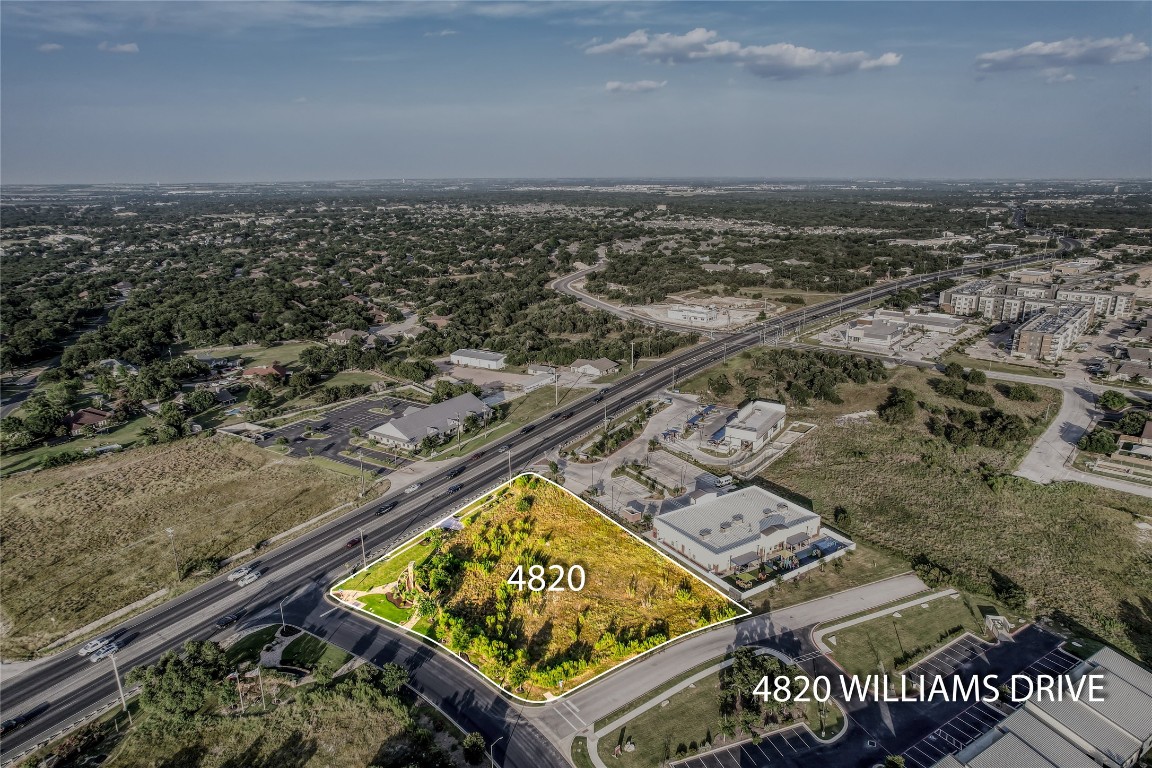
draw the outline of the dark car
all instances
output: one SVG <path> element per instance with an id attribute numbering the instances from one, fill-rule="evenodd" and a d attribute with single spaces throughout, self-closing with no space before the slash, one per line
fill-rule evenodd
<path id="1" fill-rule="evenodd" d="M 447 493 L 450 494 L 457 492 L 462 488 L 462 484 L 455 484 L 448 487 Z"/>
<path id="2" fill-rule="evenodd" d="M 345 546 L 346 549 L 351 549 L 356 547 L 360 545 L 361 541 L 360 537 L 356 537 L 349 541 Z"/>
<path id="3" fill-rule="evenodd" d="M 23 715 L 18 717 L 3 721 L 0 725 L 0 735 L 6 734 L 19 728 L 25 723 L 26 719 Z"/>
<path id="4" fill-rule="evenodd" d="M 396 508 L 399 503 L 395 501 L 392 501 L 377 508 L 373 514 L 377 516 L 385 514 L 390 511 Z"/>
<path id="5" fill-rule="evenodd" d="M 239 616 L 236 614 L 229 614 L 224 616 L 223 616 L 215 622 L 215 628 L 219 630 L 230 626 L 239 620 Z"/>
<path id="6" fill-rule="evenodd" d="M 549 418 L 550 420 L 554 420 L 560 418 L 562 414 L 558 413 L 553 413 Z"/>
<path id="7" fill-rule="evenodd" d="M 449 471 L 446 476 L 449 478 L 453 478 L 457 477 L 465 471 L 465 467 L 457 467 Z"/>
<path id="8" fill-rule="evenodd" d="M 600 402 L 604 399 L 604 395 L 600 394 L 593 398 L 593 402 Z"/>
<path id="9" fill-rule="evenodd" d="M 520 430 L 520 434 L 528 434 L 536 428 L 536 425 L 531 424 L 524 427 Z"/>
<path id="10" fill-rule="evenodd" d="M 562 418 L 565 420 L 572 418 L 575 414 L 575 412 L 574 411 L 570 411 L 563 414 Z"/>
<path id="11" fill-rule="evenodd" d="M 482 450 L 477 452 L 471 456 L 469 460 L 474 461 L 481 459 L 485 454 L 487 452 Z"/>

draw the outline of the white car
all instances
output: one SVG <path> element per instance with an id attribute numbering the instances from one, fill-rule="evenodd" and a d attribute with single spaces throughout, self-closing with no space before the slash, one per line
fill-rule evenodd
<path id="1" fill-rule="evenodd" d="M 253 567 L 250 564 L 245 566 L 241 566 L 229 573 L 228 578 L 229 581 L 237 581 L 249 575 L 253 571 Z"/>
<path id="2" fill-rule="evenodd" d="M 100 638 L 94 639 L 79 648 L 78 652 L 80 656 L 86 656 L 96 652 L 107 645 L 112 642 L 112 638 L 108 637 L 104 637 Z"/>
<path id="3" fill-rule="evenodd" d="M 97 662 L 116 653 L 119 649 L 119 647 L 114 641 L 105 645 L 91 655 L 90 662 Z"/>
<path id="4" fill-rule="evenodd" d="M 404 493 L 409 494 L 414 492 L 418 490 L 422 485 L 422 483 L 414 483 L 405 489 Z"/>
<path id="5" fill-rule="evenodd" d="M 257 571 L 252 571 L 241 578 L 236 582 L 237 586 L 242 587 L 255 582 L 260 578 L 261 574 Z"/>

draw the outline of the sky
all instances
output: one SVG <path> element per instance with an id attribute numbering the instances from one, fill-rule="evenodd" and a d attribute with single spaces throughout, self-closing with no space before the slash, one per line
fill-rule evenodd
<path id="1" fill-rule="evenodd" d="M 85 2 L 5 0 L 0 6 L 0 183 L 219 182 L 414 178 L 701 177 L 782 178 L 1152 178 L 1152 2 L 448 2 Z"/>

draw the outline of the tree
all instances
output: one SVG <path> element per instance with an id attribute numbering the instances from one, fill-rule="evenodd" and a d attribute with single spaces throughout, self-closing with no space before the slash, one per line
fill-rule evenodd
<path id="1" fill-rule="evenodd" d="M 1080 450 L 1094 453 L 1105 454 L 1111 454 L 1117 450 L 1117 445 L 1114 437 L 1111 432 L 1101 429 L 1095 429 L 1090 433 L 1082 437 L 1078 443 Z"/>
<path id="2" fill-rule="evenodd" d="M 248 404 L 257 409 L 266 408 L 272 404 L 274 397 L 270 391 L 260 386 L 252 386 L 249 391 L 247 399 Z"/>
<path id="3" fill-rule="evenodd" d="M 463 739 L 462 744 L 463 755 L 467 763 L 471 765 L 478 765 L 485 757 L 486 743 L 482 734 L 475 731 L 470 733 Z"/>
<path id="4" fill-rule="evenodd" d="M 1039 400 L 1037 392 L 1030 385 L 1023 383 L 1019 383 L 1013 385 L 1008 391 L 1008 398 L 1015 401 L 1035 402 Z"/>
<path id="5" fill-rule="evenodd" d="M 963 366 L 955 362 L 949 362 L 943 370 L 944 375 L 950 378 L 962 378 L 965 372 Z"/>
<path id="6" fill-rule="evenodd" d="M 964 375 L 964 379 L 969 383 L 975 385 L 984 385 L 988 381 L 985 373 L 975 368 L 971 368 Z"/>
<path id="7" fill-rule="evenodd" d="M 906 763 L 904 757 L 900 755 L 888 755 L 885 759 L 884 768 L 905 768 Z"/>
<path id="8" fill-rule="evenodd" d="M 191 413 L 196 414 L 204 412 L 215 405 L 216 399 L 211 392 L 205 389 L 200 389 L 190 392 L 185 396 L 184 403 Z"/>
<path id="9" fill-rule="evenodd" d="M 380 670 L 380 684 L 383 689 L 390 693 L 395 693 L 408 683 L 410 676 L 407 670 L 403 667 L 394 663 L 385 663 Z"/>
<path id="10" fill-rule="evenodd" d="M 1121 392 L 1114 390 L 1107 390 L 1099 396 L 1098 403 L 1104 408 L 1115 411 L 1125 408 L 1128 404 L 1126 396 Z"/>
<path id="11" fill-rule="evenodd" d="M 915 393 L 911 390 L 893 387 L 887 399 L 878 407 L 877 412 L 881 419 L 890 424 L 896 424 L 908 422 L 915 417 L 916 409 L 916 402 Z"/>
<path id="12" fill-rule="evenodd" d="M 1122 435 L 1140 435 L 1150 416 L 1145 412 L 1139 411 L 1130 411 L 1123 416 L 1116 424 L 1116 430 Z"/>

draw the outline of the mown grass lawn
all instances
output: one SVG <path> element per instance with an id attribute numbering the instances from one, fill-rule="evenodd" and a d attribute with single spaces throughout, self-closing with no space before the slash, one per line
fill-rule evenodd
<path id="1" fill-rule="evenodd" d="M 302 632 L 283 649 L 281 659 L 281 665 L 311 670 L 315 670 L 323 666 L 332 672 L 336 671 L 352 658 L 351 654 L 312 635 Z"/>
<path id="2" fill-rule="evenodd" d="M 897 611 L 901 616 L 883 616 L 836 631 L 832 643 L 826 635 L 825 640 L 833 650 L 832 657 L 850 674 L 861 676 L 880 673 L 881 666 L 888 675 L 911 666 L 916 660 L 901 660 L 907 654 L 914 654 L 917 659 L 955 639 L 959 633 L 942 640 L 942 636 L 959 627 L 978 636 L 983 636 L 983 610 L 989 613 L 1000 613 L 1004 610 L 992 601 L 974 596 L 960 594 L 938 598 Z"/>
<path id="3" fill-rule="evenodd" d="M 225 654 L 230 664 L 236 665 L 247 662 L 253 664 L 259 660 L 263 647 L 272 641 L 280 629 L 280 625 L 272 625 L 257 630 L 243 637 L 227 649 Z"/>

